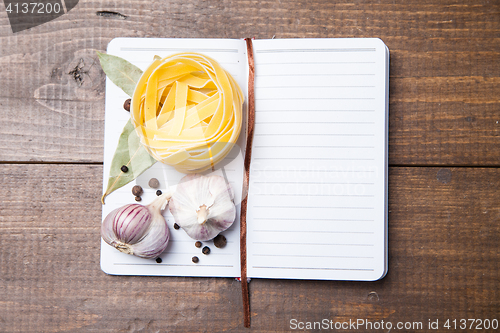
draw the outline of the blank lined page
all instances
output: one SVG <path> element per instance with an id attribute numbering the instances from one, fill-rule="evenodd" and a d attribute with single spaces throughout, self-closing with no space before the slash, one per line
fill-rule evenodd
<path id="1" fill-rule="evenodd" d="M 248 204 L 248 273 L 249 277 L 272 278 L 351 280 L 375 280 L 385 276 L 387 257 L 387 108 L 388 86 L 388 50 L 380 39 L 294 39 L 290 40 L 254 40 L 256 77 L 255 82 L 256 112 Z"/>
<path id="2" fill-rule="evenodd" d="M 201 249 L 195 247 L 195 240 L 191 239 L 182 229 L 175 231 L 173 217 L 168 210 L 164 212 L 170 232 L 170 240 L 167 249 L 160 257 L 162 259 L 160 263 L 153 259 L 144 259 L 121 253 L 101 240 L 101 267 L 107 274 L 132 275 L 199 276 L 222 277 L 236 277 L 240 275 L 239 232 L 239 205 L 241 198 L 243 167 L 243 158 L 239 148 L 245 143 L 245 134 L 244 125 L 238 142 L 231 153 L 217 167 L 214 173 L 225 177 L 234 189 L 237 212 L 237 219 L 230 228 L 222 233 L 227 239 L 227 245 L 221 249 L 214 247 L 212 241 L 203 242 L 203 246 L 209 246 L 211 250 L 210 256 L 202 254 Z M 143 70 L 151 63 L 155 54 L 162 57 L 181 52 L 198 52 L 213 58 L 234 77 L 246 95 L 248 74 L 245 42 L 241 40 L 219 39 L 166 39 L 144 38 L 115 38 L 108 46 L 108 53 L 122 57 Z M 156 189 L 149 188 L 148 183 L 151 178 L 157 178 L 160 182 L 160 191 L 174 191 L 181 178 L 185 175 L 162 163 L 156 163 L 135 180 L 109 195 L 103 208 L 103 218 L 114 209 L 126 204 L 136 203 L 130 189 L 138 183 L 144 190 L 141 203 L 148 204 L 156 198 Z M 130 118 L 130 114 L 122 109 L 123 102 L 129 97 L 107 78 L 106 87 L 105 142 L 103 192 L 107 185 L 112 158 L 122 129 Z M 192 262 L 193 255 L 200 259 L 196 264 Z"/>

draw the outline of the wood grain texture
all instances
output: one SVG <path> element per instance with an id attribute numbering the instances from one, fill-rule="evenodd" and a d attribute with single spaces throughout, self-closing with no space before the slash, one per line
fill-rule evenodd
<path id="1" fill-rule="evenodd" d="M 5 11 L 0 10 L 0 108 L 5 116 L 0 126 L 0 159 L 6 161 L 102 162 L 104 104 L 104 75 L 97 67 L 92 67 L 94 50 L 105 50 L 108 42 L 115 37 L 185 37 L 240 38 L 250 36 L 264 38 L 380 37 L 391 50 L 390 81 L 390 163 L 394 165 L 453 165 L 498 166 L 500 162 L 500 7 L 499 1 L 483 0 L 467 2 L 453 0 L 371 1 L 280 1 L 230 0 L 216 1 L 174 0 L 165 2 L 82 0 L 73 10 L 52 22 L 15 34 L 11 32 Z M 69 73 L 83 58 L 82 81 L 75 80 Z M 98 16 L 97 11 L 118 12 L 118 16 Z"/>
<path id="2" fill-rule="evenodd" d="M 99 261 L 101 211 L 99 202 L 102 167 L 85 165 L 0 165 L 0 179 L 4 189 L 0 195 L 0 291 L 0 332 L 243 332 L 241 296 L 239 282 L 232 279 L 206 278 L 108 276 L 100 270 Z M 252 332 L 277 332 L 290 331 L 290 319 L 306 322 L 326 319 L 341 322 L 358 319 L 398 322 L 421 322 L 426 326 L 429 319 L 442 322 L 448 318 L 497 318 L 500 311 L 500 292 L 498 286 L 500 267 L 500 170 L 496 168 L 390 168 L 389 207 L 389 273 L 382 281 L 368 283 L 350 282 L 254 279 L 250 284 Z M 360 332 L 381 332 L 360 328 Z M 449 332 L 441 328 L 435 332 Z M 410 329 L 405 332 L 420 332 Z"/>
<path id="3" fill-rule="evenodd" d="M 81 0 L 75 8 L 58 19 L 26 31 L 12 34 L 4 8 L 0 2 L 0 107 L 0 178 L 3 189 L 0 194 L 0 332 L 243 332 L 240 284 L 234 279 L 112 276 L 104 274 L 99 267 L 102 173 L 104 118 L 104 75 L 95 62 L 95 50 L 103 51 L 114 37 L 289 38 L 380 37 L 391 50 L 390 79 L 390 126 L 389 149 L 390 168 L 389 201 L 389 273 L 383 280 L 373 283 L 254 279 L 250 284 L 252 332 L 290 332 L 290 320 L 343 322 L 360 318 L 374 322 L 422 322 L 424 330 L 408 329 L 404 332 L 424 332 L 428 321 L 440 320 L 440 331 L 446 319 L 476 318 L 499 319 L 500 307 L 500 168 L 500 2 L 496 0 L 457 1 L 451 0 L 366 1 L 238 0 L 204 1 L 193 0 L 137 1 Z M 116 12 L 121 15 L 99 16 L 98 11 Z M 79 77 L 69 73 L 79 66 Z M 363 332 L 378 332 L 382 330 L 359 329 Z"/>

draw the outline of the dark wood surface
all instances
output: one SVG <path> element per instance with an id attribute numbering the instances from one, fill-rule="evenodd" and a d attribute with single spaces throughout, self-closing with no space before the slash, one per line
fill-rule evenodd
<path id="1" fill-rule="evenodd" d="M 291 331 L 290 321 L 346 321 L 360 319 L 381 322 L 423 322 L 423 329 L 389 330 L 404 332 L 429 331 L 427 322 L 439 320 L 439 332 L 488 331 L 443 329 L 446 319 L 500 319 L 500 2 L 496 0 L 452 1 L 439 0 L 319 1 L 174 0 L 168 1 L 81 1 L 66 15 L 30 30 L 12 33 L 4 8 L 0 3 L 0 178 L 3 189 L 0 194 L 0 332 L 272 332 Z M 243 329 L 240 287 L 236 280 L 219 278 L 179 278 L 107 276 L 99 267 L 104 109 L 104 75 L 95 62 L 94 50 L 105 50 L 108 42 L 118 36 L 157 37 L 283 38 L 334 37 L 380 37 L 391 50 L 390 83 L 389 273 L 383 280 L 369 283 L 324 281 L 252 280 L 250 287 L 252 329 Z M 86 65 L 82 83 L 67 74 L 82 61 Z M 123 15 L 99 16 L 97 11 L 111 11 Z M 358 329 L 362 332 L 389 331 Z"/>

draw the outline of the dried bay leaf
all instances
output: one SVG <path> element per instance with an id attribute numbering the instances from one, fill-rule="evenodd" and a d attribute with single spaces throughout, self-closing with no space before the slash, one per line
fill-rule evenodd
<path id="1" fill-rule="evenodd" d="M 115 56 L 103 53 L 97 52 L 102 68 L 104 72 L 113 83 L 119 87 L 128 95 L 132 97 L 136 85 L 142 74 L 142 70 L 137 67 L 126 60 L 122 58 Z"/>
<path id="2" fill-rule="evenodd" d="M 101 202 L 104 204 L 105 197 L 117 189 L 127 184 L 132 181 L 154 164 L 157 161 L 151 156 L 140 142 L 140 141 L 130 119 L 125 126 L 120 136 L 118 144 L 112 160 L 106 192 L 102 195 Z M 110 80 L 132 98 L 135 87 L 143 72 L 139 68 L 122 58 L 104 53 L 97 52 L 103 70 Z M 123 165 L 127 166 L 128 171 L 124 172 L 120 169 Z"/>
<path id="3" fill-rule="evenodd" d="M 135 179 L 141 174 L 157 162 L 148 152 L 141 143 L 131 122 L 130 119 L 125 126 L 120 136 L 118 144 L 111 165 L 107 189 L 100 200 L 104 204 L 105 197 L 117 189 L 127 184 Z M 120 171 L 123 165 L 127 166 L 128 170 L 127 172 Z"/>

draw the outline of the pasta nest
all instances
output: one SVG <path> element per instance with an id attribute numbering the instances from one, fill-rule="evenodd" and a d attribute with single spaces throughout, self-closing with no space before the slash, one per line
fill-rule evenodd
<path id="1" fill-rule="evenodd" d="M 242 108 L 244 96 L 235 79 L 214 60 L 204 55 L 193 53 L 180 53 L 161 59 L 157 57 L 141 76 L 134 91 L 131 107 L 131 115 L 132 123 L 143 145 L 155 159 L 173 167 L 180 172 L 187 173 L 199 172 L 212 168 L 228 154 L 239 137 L 242 124 Z"/>

